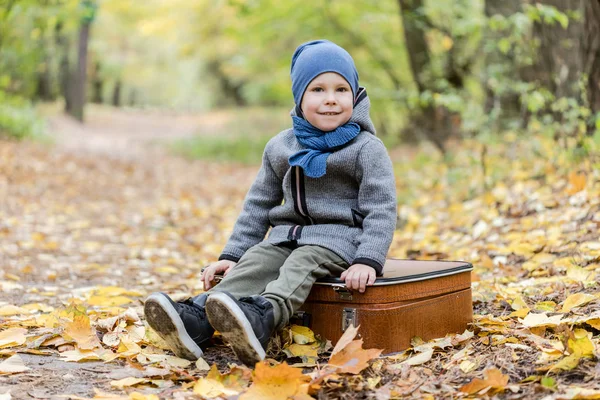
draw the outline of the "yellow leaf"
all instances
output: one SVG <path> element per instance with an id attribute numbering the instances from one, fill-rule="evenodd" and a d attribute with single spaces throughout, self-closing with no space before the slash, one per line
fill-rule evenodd
<path id="1" fill-rule="evenodd" d="M 195 362 L 195 364 L 197 369 L 201 371 L 206 371 L 210 370 L 210 367 L 206 361 L 201 357 Z"/>
<path id="2" fill-rule="evenodd" d="M 0 363 L 0 375 L 18 373 L 26 371 L 31 368 L 26 367 L 23 361 L 19 355 L 15 354 L 4 361 Z"/>
<path id="3" fill-rule="evenodd" d="M 302 345 L 315 342 L 314 332 L 309 328 L 304 326 L 292 325 L 291 330 L 293 337 L 294 343 Z"/>
<path id="4" fill-rule="evenodd" d="M 600 318 L 595 318 L 597 319 L 591 319 L 585 322 L 589 325 L 595 329 L 600 330 Z"/>
<path id="5" fill-rule="evenodd" d="M 65 361 L 70 362 L 75 362 L 95 360 L 101 360 L 101 357 L 93 351 L 82 351 L 78 349 L 74 349 L 76 350 L 65 351 L 60 354 L 61 358 Z"/>
<path id="6" fill-rule="evenodd" d="M 561 312 L 565 313 L 571 311 L 574 307 L 578 307 L 586 304 L 596 299 L 596 296 L 584 293 L 577 293 L 569 296 L 567 298 L 564 302 L 562 307 Z"/>
<path id="7" fill-rule="evenodd" d="M 428 362 L 431 358 L 433 354 L 433 348 L 430 348 L 402 362 L 401 364 L 405 364 L 413 366 L 422 364 Z"/>
<path id="8" fill-rule="evenodd" d="M 87 302 L 89 305 L 96 306 L 107 306 L 105 307 L 117 306 L 127 304 L 132 302 L 133 300 L 127 297 L 123 296 L 116 296 L 112 297 L 102 296 L 91 296 Z"/>
<path id="9" fill-rule="evenodd" d="M 91 329 L 89 317 L 86 315 L 76 315 L 72 322 L 68 323 L 65 329 L 64 333 L 76 341 L 79 348 L 83 350 L 90 350 L 100 346 L 99 341 L 94 329 Z"/>
<path id="10" fill-rule="evenodd" d="M 237 395 L 239 392 L 235 390 L 227 388 L 221 382 L 211 379 L 205 378 L 201 378 L 194 384 L 194 388 L 193 390 L 194 394 L 200 395 L 203 398 L 212 398 L 224 396 L 228 397 Z"/>
<path id="11" fill-rule="evenodd" d="M 528 309 L 528 306 L 524 299 L 523 300 L 522 296 L 517 296 L 512 303 L 511 306 L 513 310 L 518 311 L 522 309 Z"/>
<path id="12" fill-rule="evenodd" d="M 137 384 L 145 382 L 149 382 L 149 379 L 142 378 L 128 377 L 123 379 L 112 381 L 111 380 L 110 385 L 114 387 L 121 388 L 137 385 Z"/>
<path id="13" fill-rule="evenodd" d="M 240 396 L 240 400 L 274 400 L 287 399 L 299 395 L 306 394 L 308 387 L 302 384 L 310 380 L 308 376 L 303 375 L 302 370 L 291 367 L 285 362 L 276 366 L 272 367 L 265 363 L 257 363 L 253 376 L 253 384 L 248 390 Z"/>
<path id="14" fill-rule="evenodd" d="M 529 308 L 522 308 L 517 311 L 512 312 L 509 316 L 509 317 L 514 318 L 523 318 L 527 316 L 529 314 L 530 310 Z"/>
<path id="15" fill-rule="evenodd" d="M 581 358 L 590 358 L 594 356 L 595 345 L 590 339 L 591 334 L 583 329 L 576 329 L 572 336 L 568 341 L 568 346 L 571 354 L 554 365 L 549 367 L 550 371 L 559 370 L 572 370 L 578 365 Z M 548 367 L 540 368 L 540 370 L 548 369 Z"/>
<path id="16" fill-rule="evenodd" d="M 0 307 L 0 316 L 11 316 L 23 314 L 29 314 L 29 311 L 20 307 L 19 307 L 12 305 L 7 305 Z"/>
<path id="17" fill-rule="evenodd" d="M 584 282 L 594 280 L 595 276 L 595 272 L 587 270 L 576 265 L 571 265 L 567 267 L 567 272 L 566 276 L 571 279 L 580 282 Z"/>
<path id="18" fill-rule="evenodd" d="M 319 356 L 317 352 L 318 346 L 312 345 L 306 344 L 308 345 L 303 345 L 294 343 L 283 350 L 291 357 L 303 357 L 301 356 L 311 357 L 315 358 Z"/>
<path id="19" fill-rule="evenodd" d="M 581 400 L 586 399 L 586 400 L 593 399 L 600 399 L 600 390 L 591 389 L 578 387 L 570 387 L 566 389 L 564 394 L 559 397 L 560 400 L 575 399 Z"/>
<path id="20" fill-rule="evenodd" d="M 476 368 L 477 368 L 478 365 L 479 364 L 469 360 L 464 360 L 459 364 L 459 368 L 465 373 L 468 373 L 472 371 Z"/>
<path id="21" fill-rule="evenodd" d="M 446 51 L 450 50 L 453 46 L 453 39 L 448 36 L 444 35 L 444 36 L 441 42 L 442 48 Z"/>
<path id="22" fill-rule="evenodd" d="M 572 171 L 568 177 L 568 182 L 569 184 L 566 191 L 567 194 L 572 195 L 581 191 L 585 189 L 586 183 L 586 176 L 584 173 L 580 173 Z"/>
<path id="23" fill-rule="evenodd" d="M 485 379 L 476 378 L 468 384 L 461 387 L 459 391 L 469 394 L 479 394 L 501 392 L 505 389 L 508 383 L 509 379 L 508 375 L 504 375 L 497 369 L 492 369 L 484 371 Z"/>
<path id="24" fill-rule="evenodd" d="M 154 272 L 158 274 L 163 274 L 167 275 L 172 274 L 176 274 L 180 272 L 181 272 L 181 270 L 177 268 L 170 266 L 162 266 L 164 267 L 160 267 L 154 268 Z"/>
<path id="25" fill-rule="evenodd" d="M 557 315 L 549 317 L 544 313 L 537 314 L 535 313 L 530 313 L 523 319 L 518 319 L 524 326 L 528 328 L 539 327 L 555 327 L 560 325 L 562 319 L 562 315 Z"/>
<path id="26" fill-rule="evenodd" d="M 151 394 L 141 394 L 143 393 L 134 392 L 129 395 L 129 399 L 132 400 L 160 400 L 160 399 L 157 395 Z"/>
<path id="27" fill-rule="evenodd" d="M 362 349 L 363 340 L 359 339 L 351 342 L 337 353 L 332 355 L 329 361 L 329 365 L 336 366 L 338 373 L 347 373 L 358 374 L 364 369 L 368 367 L 368 361 L 379 356 L 383 350 L 379 349 L 370 349 L 368 350 Z"/>
<path id="28" fill-rule="evenodd" d="M 542 311 L 553 312 L 556 308 L 556 303 L 553 301 L 543 301 L 536 303 L 534 307 L 538 311 Z"/>
<path id="29" fill-rule="evenodd" d="M 10 328 L 0 332 L 0 348 L 11 347 L 18 346 L 23 344 L 27 341 L 25 335 L 27 332 L 27 330 L 23 328 Z"/>

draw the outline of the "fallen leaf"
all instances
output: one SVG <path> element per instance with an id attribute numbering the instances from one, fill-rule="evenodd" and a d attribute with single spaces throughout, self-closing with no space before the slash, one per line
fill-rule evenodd
<path id="1" fill-rule="evenodd" d="M 315 342 L 314 332 L 310 328 L 303 326 L 296 325 L 292 325 L 290 329 L 292 333 L 293 337 L 294 343 L 302 345 Z"/>
<path id="2" fill-rule="evenodd" d="M 338 352 L 332 355 L 328 364 L 336 367 L 338 373 L 348 373 L 357 374 L 369 366 L 368 361 L 379 356 L 383 350 L 379 349 L 370 349 L 368 350 L 362 349 L 363 339 L 355 340 L 351 342 Z"/>
<path id="3" fill-rule="evenodd" d="M 478 363 L 468 360 L 463 360 L 459 365 L 459 367 L 463 373 L 468 373 L 474 370 L 478 365 Z"/>
<path id="4" fill-rule="evenodd" d="M 570 311 L 574 308 L 584 305 L 596 299 L 596 296 L 584 293 L 578 293 L 568 296 L 564 302 L 562 307 L 561 312 L 566 313 Z"/>
<path id="5" fill-rule="evenodd" d="M 434 351 L 432 347 L 402 362 L 401 364 L 413 365 L 419 365 L 428 362 L 432 357 Z"/>
<path id="6" fill-rule="evenodd" d="M 110 385 L 114 387 L 121 388 L 128 387 L 136 385 L 140 383 L 149 382 L 149 379 L 142 378 L 128 377 L 123 379 L 112 381 L 111 380 Z"/>
<path id="7" fill-rule="evenodd" d="M 469 394 L 481 394 L 488 393 L 490 394 L 504 391 L 508 383 L 509 379 L 508 375 L 503 375 L 499 369 L 489 369 L 484 372 L 485 379 L 474 378 L 470 383 L 463 386 L 459 389 L 462 392 Z"/>
<path id="8" fill-rule="evenodd" d="M 206 371 L 210 370 L 210 367 L 206 361 L 201 357 L 197 359 L 197 360 L 195 363 L 197 369 L 201 371 Z"/>
<path id="9" fill-rule="evenodd" d="M 544 313 L 537 314 L 535 313 L 530 313 L 523 319 L 518 319 L 524 326 L 528 328 L 539 327 L 555 327 L 560 325 L 562 319 L 562 315 L 557 315 L 549 317 Z"/>
<path id="10" fill-rule="evenodd" d="M 4 361 L 0 363 L 0 375 L 11 374 L 18 373 L 26 371 L 30 369 L 24 363 L 21 357 L 17 353 Z"/>
<path id="11" fill-rule="evenodd" d="M 28 310 L 12 305 L 7 305 L 0 307 L 0 316 L 12 316 L 16 315 L 27 314 Z"/>
<path id="12" fill-rule="evenodd" d="M 591 334 L 583 329 L 576 329 L 572 336 L 568 341 L 568 349 L 572 353 L 552 366 L 548 367 L 550 371 L 561 370 L 572 370 L 577 366 L 582 358 L 591 358 L 594 356 L 595 344 L 590 340 Z M 544 368 L 540 368 L 540 370 L 545 370 Z"/>
<path id="13" fill-rule="evenodd" d="M 265 362 L 257 363 L 253 375 L 253 383 L 247 391 L 240 396 L 240 400 L 275 400 L 286 399 L 307 393 L 308 387 L 302 384 L 310 380 L 310 378 L 302 373 L 301 369 L 290 367 L 286 362 L 272 367 Z"/>
<path id="14" fill-rule="evenodd" d="M 586 174 L 573 171 L 569 173 L 568 180 L 569 185 L 566 191 L 567 194 L 572 195 L 577 193 L 585 189 L 586 183 Z"/>
<path id="15" fill-rule="evenodd" d="M 342 336 L 338 341 L 336 345 L 332 351 L 332 356 L 339 352 L 355 338 L 358 332 L 358 330 L 360 326 L 356 327 L 352 325 L 350 325 L 344 332 Z"/>
<path id="16" fill-rule="evenodd" d="M 26 339 L 25 334 L 27 333 L 27 329 L 21 328 L 10 328 L 0 332 L 0 348 L 19 346 L 25 343 Z"/>
<path id="17" fill-rule="evenodd" d="M 70 362 L 75 362 L 95 360 L 101 360 L 101 357 L 93 351 L 89 350 L 83 350 L 76 349 L 74 350 L 66 351 L 61 353 L 60 357 L 65 361 Z"/>
<path id="18" fill-rule="evenodd" d="M 588 399 L 600 399 L 600 390 L 586 388 L 576 387 L 572 387 L 567 388 L 563 394 L 559 394 L 553 399 L 560 400 L 571 400 L 575 399 L 579 400 Z"/>
<path id="19" fill-rule="evenodd" d="M 68 323 L 64 332 L 68 337 L 74 339 L 76 342 L 78 347 L 83 350 L 90 350 L 100 346 L 98 338 L 96 335 L 95 329 L 92 329 L 88 315 L 76 315 L 72 322 Z"/>

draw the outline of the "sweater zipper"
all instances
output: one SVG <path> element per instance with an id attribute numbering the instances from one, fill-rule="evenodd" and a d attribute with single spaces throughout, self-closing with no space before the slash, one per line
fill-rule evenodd
<path id="1" fill-rule="evenodd" d="M 291 183 L 292 185 L 292 191 L 294 203 L 294 207 L 296 211 L 299 215 L 305 219 L 306 223 L 313 226 L 314 222 L 311 216 L 310 216 L 306 207 L 305 191 L 303 183 L 303 175 L 301 172 L 300 167 L 294 166 L 292 171 L 294 178 Z"/>

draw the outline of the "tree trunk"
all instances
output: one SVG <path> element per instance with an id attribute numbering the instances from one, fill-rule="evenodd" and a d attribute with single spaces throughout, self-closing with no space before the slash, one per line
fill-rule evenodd
<path id="1" fill-rule="evenodd" d="M 81 122 L 84 120 L 84 108 L 86 101 L 87 67 L 87 55 L 90 27 L 91 23 L 89 22 L 83 21 L 81 25 L 79 34 L 78 57 L 78 64 L 77 73 L 75 77 L 75 82 L 73 107 L 70 114 Z"/>
<path id="2" fill-rule="evenodd" d="M 55 32 L 56 44 L 59 51 L 61 53 L 59 67 L 59 76 L 60 90 L 65 101 L 65 107 L 64 111 L 69 114 L 71 114 L 73 106 L 72 73 L 71 75 L 69 53 L 70 55 L 70 43 L 68 37 L 62 33 L 62 24 L 60 21 L 56 26 Z"/>
<path id="3" fill-rule="evenodd" d="M 586 88 L 587 100 L 590 108 L 594 116 L 599 115 L 600 111 L 600 0 L 586 0 L 584 8 L 584 21 L 582 47 L 583 65 L 583 71 L 587 77 Z M 592 135 L 595 131 L 595 121 L 591 120 L 587 127 L 587 134 Z"/>
<path id="4" fill-rule="evenodd" d="M 581 47 L 578 42 L 582 35 L 582 24 L 574 19 L 570 19 L 566 30 L 557 22 L 551 25 L 542 21 L 534 23 L 533 30 L 533 36 L 539 40 L 538 58 L 533 67 L 535 74 L 533 78 L 542 86 L 550 90 L 557 98 L 564 97 L 579 97 L 579 91 L 578 84 L 581 77 L 582 66 Z M 554 6 L 558 11 L 583 10 L 583 3 L 591 0 L 544 0 L 543 5 Z"/>
<path id="5" fill-rule="evenodd" d="M 219 60 L 212 60 L 207 65 L 208 70 L 217 78 L 222 91 L 222 98 L 227 104 L 228 100 L 233 100 L 234 104 L 241 107 L 246 106 L 247 103 L 242 93 L 243 83 L 235 83 L 225 74 L 221 70 L 221 66 L 222 62 Z"/>
<path id="6" fill-rule="evenodd" d="M 35 97 L 44 101 L 49 101 L 53 99 L 52 86 L 52 81 L 50 71 L 50 60 L 48 56 L 44 54 L 44 62 L 45 66 L 42 71 L 38 72 L 37 76 L 37 80 L 36 93 Z"/>
<path id="7" fill-rule="evenodd" d="M 423 92 L 433 86 L 422 73 L 428 69 L 430 62 L 430 55 L 426 40 L 426 33 L 425 28 L 432 25 L 423 12 L 423 0 L 399 0 L 402 21 L 410 68 L 419 93 Z M 441 152 L 445 154 L 445 142 L 456 132 L 458 118 L 443 106 L 435 106 L 431 103 L 415 111 L 410 117 L 410 120 L 402 135 L 408 139 L 415 139 L 422 135 L 432 142 Z M 450 67 L 448 72 L 454 70 Z"/>
<path id="8" fill-rule="evenodd" d="M 112 105 L 116 107 L 120 107 L 121 105 L 121 90 L 122 84 L 120 79 L 118 79 L 115 83 L 113 90 L 112 101 Z"/>
<path id="9" fill-rule="evenodd" d="M 93 74 L 92 81 L 92 102 L 98 104 L 103 104 L 103 94 L 104 82 L 100 75 L 100 62 L 96 61 Z"/>
<path id="10" fill-rule="evenodd" d="M 486 92 L 485 110 L 488 114 L 496 110 L 500 110 L 502 120 L 510 120 L 510 118 L 518 118 L 521 114 L 521 105 L 518 93 L 511 92 L 503 94 L 494 92 L 487 83 L 491 77 L 487 72 L 484 76 L 484 85 Z M 485 14 L 488 19 L 496 15 L 507 17 L 521 11 L 522 0 L 485 0 Z M 518 68 L 515 68 L 516 62 L 514 54 L 510 53 L 505 55 L 496 50 L 487 54 L 485 62 L 486 68 L 493 66 L 510 65 L 511 71 L 505 73 L 509 79 L 520 80 L 522 71 Z M 486 42 L 492 41 L 495 43 L 504 36 L 504 33 L 488 31 L 484 33 Z"/>

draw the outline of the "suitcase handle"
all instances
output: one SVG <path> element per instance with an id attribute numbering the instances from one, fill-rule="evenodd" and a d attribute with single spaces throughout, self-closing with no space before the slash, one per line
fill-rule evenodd
<path id="1" fill-rule="evenodd" d="M 341 300 L 351 300 L 353 299 L 352 292 L 351 290 L 347 288 L 344 284 L 334 284 L 333 283 L 332 288 L 339 296 Z"/>

